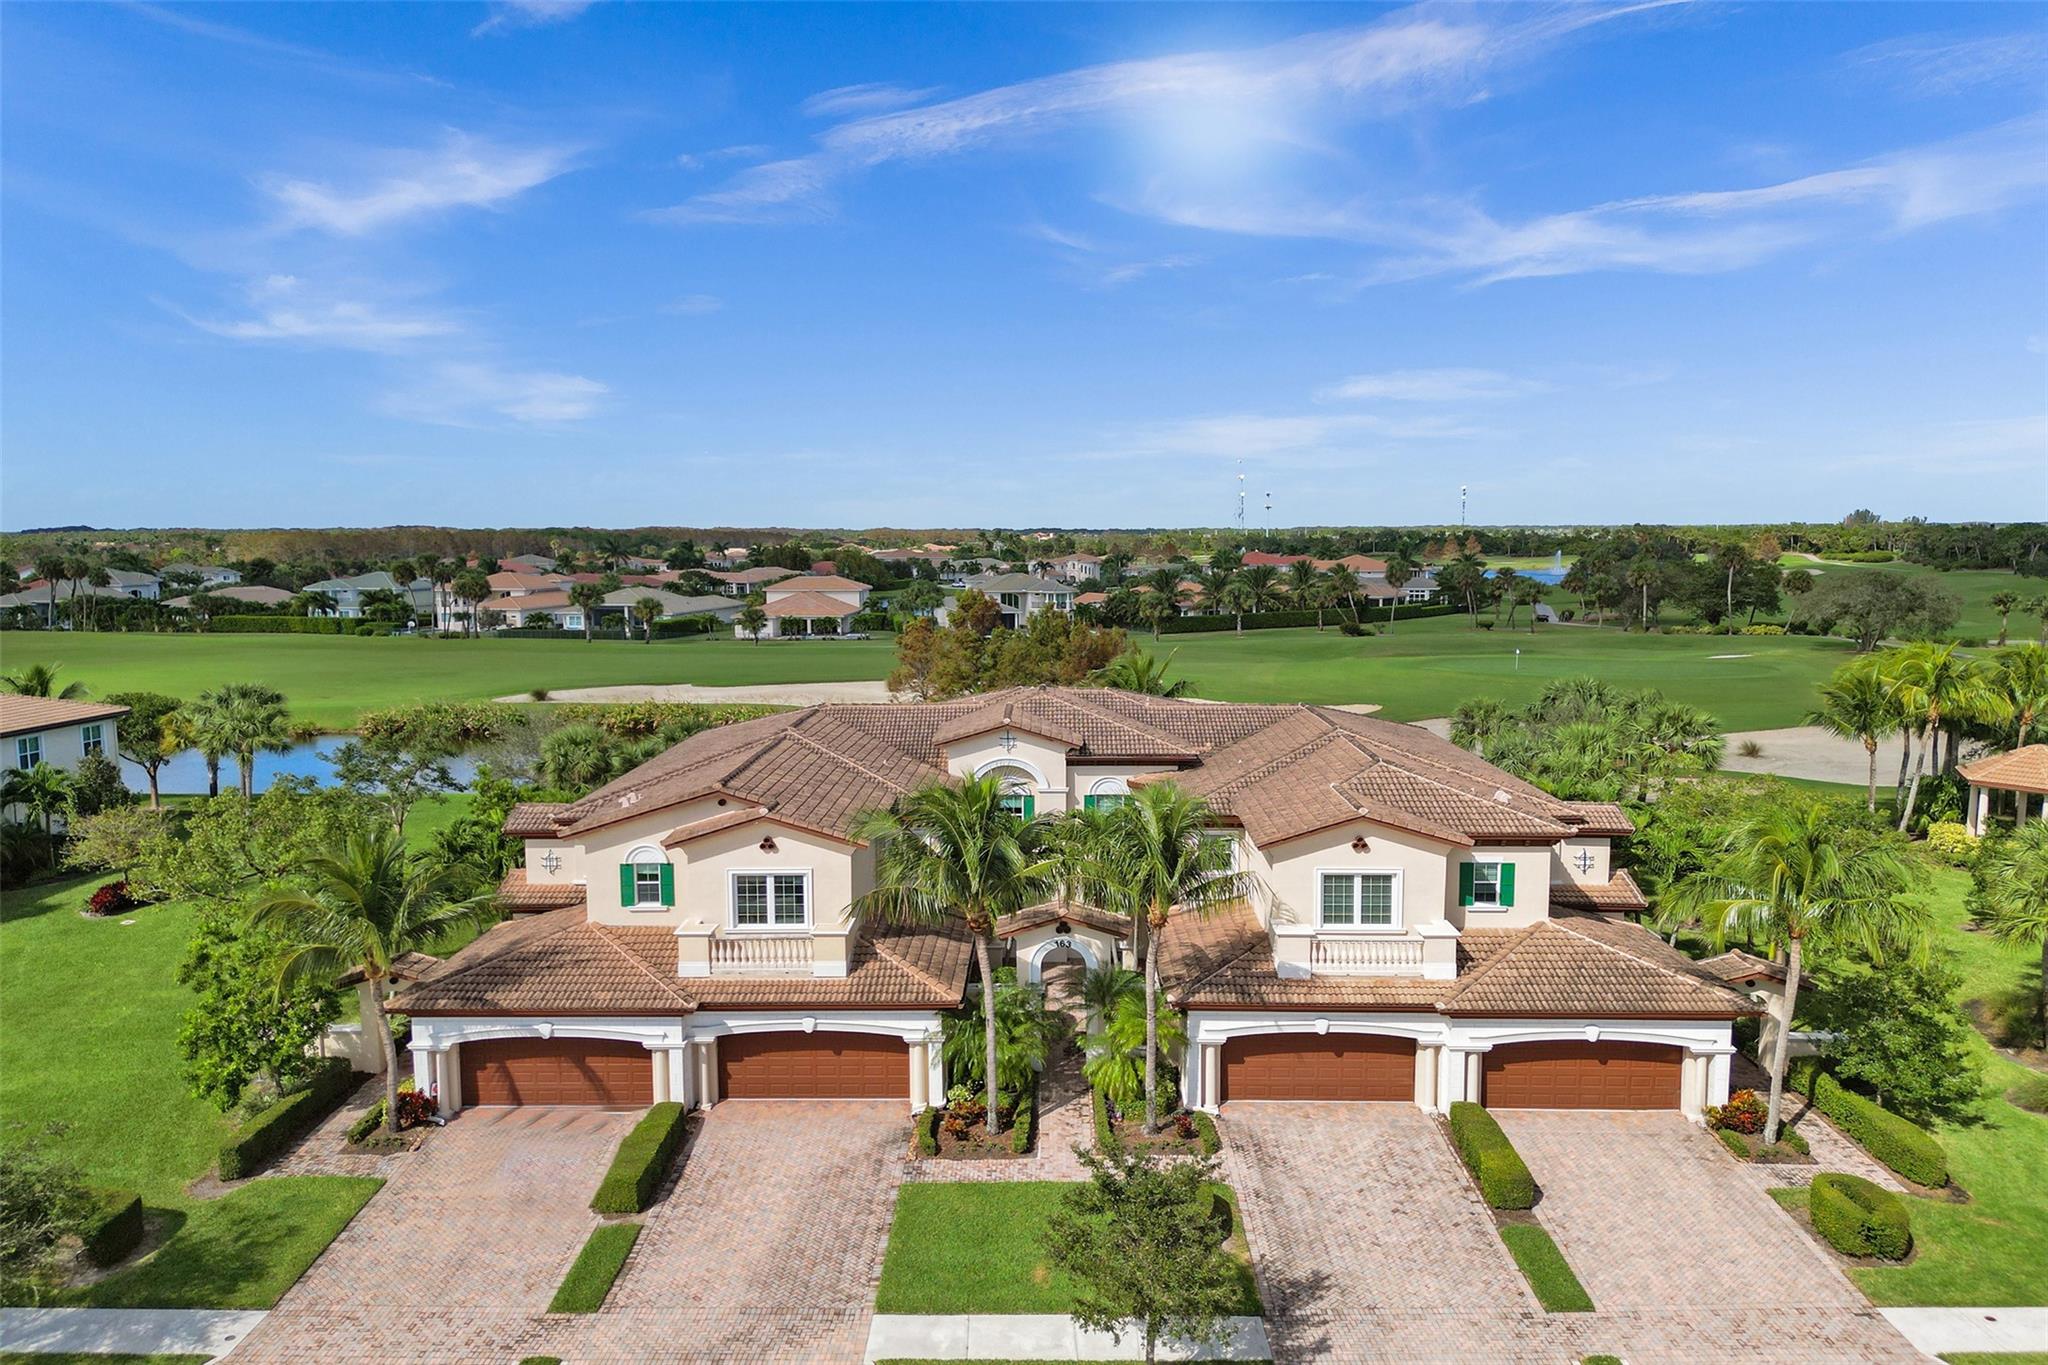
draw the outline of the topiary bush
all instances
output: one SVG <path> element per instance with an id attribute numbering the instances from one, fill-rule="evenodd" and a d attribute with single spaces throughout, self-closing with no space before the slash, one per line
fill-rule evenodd
<path id="1" fill-rule="evenodd" d="M 1496 1209 L 1523 1210 L 1534 1207 L 1536 1192 L 1533 1177 L 1493 1116 L 1482 1105 L 1467 1101 L 1453 1102 L 1448 1120 L 1454 1144 L 1474 1176 L 1487 1203 Z"/>
<path id="2" fill-rule="evenodd" d="M 641 1212 L 651 1204 L 672 1161 L 686 1134 L 686 1112 L 683 1105 L 674 1101 L 654 1104 L 621 1144 L 590 1205 L 594 1212 L 606 1215 L 620 1215 Z"/>
<path id="3" fill-rule="evenodd" d="M 1899 1115 L 1888 1112 L 1871 1100 L 1848 1090 L 1810 1058 L 1795 1064 L 1796 1084 L 1843 1132 L 1891 1170 L 1921 1186 L 1938 1187 L 1948 1184 L 1949 1176 L 1945 1152 L 1931 1135 Z"/>
<path id="4" fill-rule="evenodd" d="M 1909 1214 L 1900 1197 L 1861 1177 L 1840 1173 L 1825 1173 L 1815 1177 L 1810 1188 L 1809 1215 L 1815 1229 L 1832 1247 L 1846 1255 L 1869 1256 L 1893 1260 L 1903 1259 L 1912 1245 Z"/>
<path id="5" fill-rule="evenodd" d="M 344 1058 L 323 1058 L 316 1067 L 305 1088 L 284 1097 L 251 1119 L 218 1153 L 219 1177 L 225 1181 L 246 1178 L 325 1118 L 354 1087 L 357 1078 Z"/>
<path id="6" fill-rule="evenodd" d="M 96 1206 L 80 1231 L 84 1254 L 93 1265 L 104 1268 L 118 1263 L 140 1244 L 145 1230 L 142 1202 L 138 1193 L 127 1190 L 93 1189 L 89 1193 Z"/>
<path id="7" fill-rule="evenodd" d="M 1222 1143 L 1219 1130 L 1210 1114 L 1195 1110 L 1191 1116 L 1200 1150 L 1204 1156 L 1213 1156 L 1220 1152 Z"/>
<path id="8" fill-rule="evenodd" d="M 1038 1087 L 1034 1082 L 1020 1098 L 1012 1114 L 1010 1140 L 1013 1151 L 1019 1154 L 1029 1153 L 1034 1142 L 1038 1115 Z"/>
<path id="9" fill-rule="evenodd" d="M 923 1157 L 935 1157 L 938 1150 L 938 1126 L 945 1112 L 943 1106 L 931 1106 L 920 1112 L 915 1118 L 913 1128 L 913 1145 L 916 1155 Z"/>

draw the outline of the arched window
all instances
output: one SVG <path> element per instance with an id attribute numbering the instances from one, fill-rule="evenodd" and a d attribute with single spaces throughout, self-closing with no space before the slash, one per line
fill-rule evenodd
<path id="1" fill-rule="evenodd" d="M 634 849 L 620 866 L 620 891 L 623 908 L 655 910 L 672 907 L 675 903 L 674 868 L 660 848 L 652 846 L 642 846 Z"/>
<path id="2" fill-rule="evenodd" d="M 1035 789 L 1032 775 L 1014 766 L 1000 766 L 989 771 L 1000 779 L 1003 807 L 1020 818 L 1030 820 L 1035 814 Z"/>
<path id="3" fill-rule="evenodd" d="M 1093 783 L 1083 798 L 1084 807 L 1090 809 L 1112 809 L 1129 800 L 1130 795 L 1127 782 L 1121 778 L 1102 778 Z"/>

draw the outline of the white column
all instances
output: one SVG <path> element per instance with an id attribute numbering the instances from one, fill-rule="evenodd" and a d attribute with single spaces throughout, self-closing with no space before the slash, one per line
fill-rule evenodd
<path id="1" fill-rule="evenodd" d="M 412 1054 L 415 1090 L 423 1094 L 432 1092 L 435 1088 L 435 1062 L 434 1055 L 428 1046 L 421 1044 L 413 1044 Z"/>
<path id="2" fill-rule="evenodd" d="M 1201 1107 L 1212 1112 L 1218 1110 L 1222 1101 L 1221 1088 L 1221 1060 L 1222 1044 L 1214 1042 L 1201 1045 Z"/>
<path id="3" fill-rule="evenodd" d="M 1707 1059 L 1707 1080 L 1705 1100 L 1708 1106 L 1722 1106 L 1728 1102 L 1731 1083 L 1732 1056 L 1728 1053 L 1711 1054 Z"/>
<path id="4" fill-rule="evenodd" d="M 1681 1113 L 1689 1119 L 1698 1122 L 1702 1120 L 1702 1097 L 1705 1090 L 1706 1069 L 1704 1057 L 1688 1052 L 1681 1055 Z"/>
<path id="5" fill-rule="evenodd" d="M 1464 1098 L 1471 1101 L 1484 1103 L 1483 1084 L 1482 1053 L 1472 1051 L 1465 1056 L 1465 1087 Z"/>
<path id="6" fill-rule="evenodd" d="M 1990 789 L 1971 784 L 1968 790 L 1969 831 L 1973 836 L 1982 837 L 1988 813 Z"/>
<path id="7" fill-rule="evenodd" d="M 458 1054 L 455 1047 L 434 1054 L 438 1113 L 445 1117 L 453 1115 L 460 1108 Z"/>
<path id="8" fill-rule="evenodd" d="M 686 1110 L 692 1107 L 694 1099 L 693 1074 L 690 1062 L 692 1050 L 686 1042 L 677 1047 L 664 1050 L 662 1054 L 663 1064 L 669 1072 L 670 1098 L 682 1104 Z"/>
<path id="9" fill-rule="evenodd" d="M 929 1105 L 928 1088 L 929 1068 L 926 1043 L 915 1040 L 908 1045 L 909 1089 L 909 1104 L 913 1114 L 920 1112 Z"/>
<path id="10" fill-rule="evenodd" d="M 701 1097 L 701 1107 L 708 1108 L 716 1104 L 720 1098 L 717 1085 L 717 1039 L 715 1035 L 697 1040 L 699 1093 Z"/>
<path id="11" fill-rule="evenodd" d="M 1414 1101 L 1424 1112 L 1435 1112 L 1437 1108 L 1436 1099 L 1440 1048 L 1428 1045 L 1418 1045 L 1416 1052 L 1415 1082 Z"/>
<path id="12" fill-rule="evenodd" d="M 669 1102 L 671 1097 L 670 1068 L 667 1050 L 658 1048 L 649 1050 L 649 1054 L 652 1077 L 652 1103 L 659 1104 Z"/>

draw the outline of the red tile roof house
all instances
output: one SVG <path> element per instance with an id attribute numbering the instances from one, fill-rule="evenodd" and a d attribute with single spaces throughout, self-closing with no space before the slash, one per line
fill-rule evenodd
<path id="1" fill-rule="evenodd" d="M 1677 1109 L 1693 1117 L 1727 1098 L 1733 1021 L 1759 1011 L 1746 995 L 1617 913 L 1643 908 L 1633 881 L 1610 865 L 1610 842 L 1630 829 L 1617 807 L 1559 801 L 1420 729 L 1315 706 L 1210 704 L 1102 690 L 1037 688 L 924 705 L 821 705 L 702 732 L 576 803 L 515 807 L 505 827 L 526 849 L 500 890 L 514 916 L 444 962 L 428 964 L 389 1005 L 412 1018 L 415 1077 L 442 1105 L 714 1103 L 723 1098 L 894 1098 L 917 1110 L 945 1094 L 939 1012 L 963 1003 L 971 955 L 965 931 L 864 922 L 850 908 L 874 883 L 874 853 L 851 835 L 855 817 L 937 779 L 997 774 L 1022 816 L 1118 801 L 1140 784 L 1173 779 L 1207 799 L 1259 889 L 1248 901 L 1204 917 L 1177 913 L 1157 945 L 1171 1001 L 1187 1013 L 1188 1049 L 1178 1060 L 1186 1101 L 1205 1109 L 1247 1100 L 1303 1098 L 1410 1103 L 1434 1112 L 1467 1097 L 1503 1106 Z M 1032 982 L 1052 963 L 1134 960 L 1127 923 L 1090 906 L 1049 904 L 998 925 L 1006 957 Z"/>
<path id="2" fill-rule="evenodd" d="M 865 608 L 871 585 L 834 575 L 798 575 L 770 583 L 763 587 L 765 620 L 758 638 L 771 639 L 843 634 L 846 622 Z M 737 624 L 734 633 L 740 638 L 756 638 Z"/>

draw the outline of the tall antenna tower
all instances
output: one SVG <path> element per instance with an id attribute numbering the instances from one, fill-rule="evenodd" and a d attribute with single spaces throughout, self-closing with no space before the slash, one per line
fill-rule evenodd
<path id="1" fill-rule="evenodd" d="M 1238 483 L 1236 517 L 1236 528 L 1241 539 L 1245 529 L 1245 476 L 1242 469 L 1242 459 L 1237 461 L 1237 479 Z"/>
<path id="2" fill-rule="evenodd" d="M 1467 486 L 1461 484 L 1460 491 L 1460 521 L 1461 529 L 1467 525 L 1467 504 L 1468 490 Z"/>
<path id="3" fill-rule="evenodd" d="M 1273 507 L 1271 490 L 1267 490 L 1265 494 L 1265 504 L 1264 508 L 1265 516 L 1264 528 L 1269 534 L 1272 529 L 1273 521 L 1272 515 Z"/>

